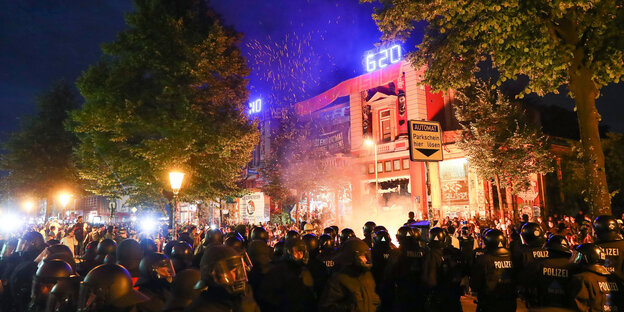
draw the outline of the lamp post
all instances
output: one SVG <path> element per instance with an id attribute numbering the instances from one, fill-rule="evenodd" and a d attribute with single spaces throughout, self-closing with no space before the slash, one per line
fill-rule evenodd
<path id="1" fill-rule="evenodd" d="M 64 212 L 65 209 L 71 200 L 72 195 L 68 193 L 63 192 L 58 195 L 59 204 L 60 203 Z"/>
<path id="2" fill-rule="evenodd" d="M 379 190 L 378 169 L 377 144 L 371 139 L 367 139 L 363 142 L 368 146 L 374 148 L 374 162 L 375 182 L 375 198 L 378 199 Z"/>
<path id="3" fill-rule="evenodd" d="M 173 203 L 171 211 L 169 228 L 172 229 L 172 234 L 174 241 L 176 238 L 176 234 L 175 219 L 177 207 L 177 197 L 184 177 L 184 173 L 180 172 L 170 172 L 169 174 L 170 182 L 173 193 Z"/>

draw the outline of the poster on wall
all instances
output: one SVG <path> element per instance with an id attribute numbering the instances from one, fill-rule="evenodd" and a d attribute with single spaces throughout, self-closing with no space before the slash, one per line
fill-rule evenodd
<path id="1" fill-rule="evenodd" d="M 403 135 L 408 135 L 408 126 L 406 94 L 405 89 L 406 91 L 405 73 L 402 73 L 402 76 L 398 79 L 397 96 L 397 105 L 396 109 L 397 117 L 397 132 L 398 136 Z"/>
<path id="2" fill-rule="evenodd" d="M 442 196 L 442 205 L 448 207 L 458 207 L 464 208 L 469 206 L 469 191 L 468 178 L 466 172 L 466 159 L 453 159 L 451 160 L 442 161 L 439 163 L 440 169 L 440 177 Z"/>
<path id="3" fill-rule="evenodd" d="M 266 222 L 266 218 L 269 216 L 265 212 L 264 198 L 264 194 L 261 192 L 255 192 L 244 196 L 240 199 L 240 203 L 239 207 L 241 220 L 244 223 L 257 224 L 262 222 Z"/>

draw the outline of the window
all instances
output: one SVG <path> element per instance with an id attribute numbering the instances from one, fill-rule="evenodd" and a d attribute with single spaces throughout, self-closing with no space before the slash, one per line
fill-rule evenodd
<path id="1" fill-rule="evenodd" d="M 380 111 L 380 127 L 381 141 L 384 142 L 388 142 L 392 141 L 391 116 L 390 109 L 385 109 L 387 110 Z"/>
<path id="2" fill-rule="evenodd" d="M 374 170 L 374 164 L 372 163 L 371 162 L 368 166 L 368 173 L 371 174 L 375 173 Z"/>
<path id="3" fill-rule="evenodd" d="M 379 162 L 377 164 L 377 172 L 379 173 L 383 172 L 383 163 Z"/>
<path id="4" fill-rule="evenodd" d="M 385 161 L 384 166 L 385 167 L 384 170 L 386 172 L 391 172 L 392 170 L 392 162 L 390 161 Z"/>
<path id="5" fill-rule="evenodd" d="M 399 159 L 395 159 L 393 162 L 394 167 L 394 171 L 398 171 L 401 170 L 401 160 Z"/>
<path id="6" fill-rule="evenodd" d="M 403 161 L 403 169 L 409 169 L 410 161 L 410 159 L 408 158 L 404 158 Z"/>

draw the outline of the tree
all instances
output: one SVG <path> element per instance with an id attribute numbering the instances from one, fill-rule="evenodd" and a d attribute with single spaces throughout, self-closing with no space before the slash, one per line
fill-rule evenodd
<path id="1" fill-rule="evenodd" d="M 135 0 L 136 11 L 128 14 L 125 20 L 130 28 L 120 33 L 114 42 L 103 45 L 104 55 L 98 63 L 90 67 L 78 80 L 78 86 L 86 101 L 82 109 L 71 115 L 76 124 L 74 129 L 80 140 L 76 155 L 80 161 L 80 176 L 91 182 L 90 190 L 97 194 L 112 197 L 130 194 L 130 202 L 147 201 L 157 202 L 170 187 L 167 173 L 174 168 L 186 173 L 180 197 L 184 199 L 203 200 L 231 195 L 242 191 L 237 184 L 242 169 L 249 160 L 254 146 L 258 140 L 258 130 L 246 115 L 248 69 L 237 45 L 240 41 L 241 35 L 223 26 L 218 16 L 199 0 L 164 1 L 160 0 Z"/>
<path id="2" fill-rule="evenodd" d="M 409 56 L 414 66 L 429 65 L 424 80 L 436 90 L 463 88 L 475 82 L 474 73 L 479 72 L 479 63 L 488 59 L 501 74 L 500 82 L 524 76 L 530 78 L 523 94 L 534 92 L 540 95 L 556 91 L 559 86 L 567 84 L 571 95 L 575 101 L 583 152 L 588 155 L 586 165 L 589 188 L 590 205 L 594 214 L 610 214 L 611 210 L 604 165 L 604 158 L 598 130 L 599 116 L 595 104 L 600 88 L 610 83 L 618 83 L 624 75 L 624 27 L 624 8 L 620 1 L 576 1 L 572 0 L 552 1 L 531 1 L 507 0 L 494 2 L 484 1 L 435 1 L 379 0 L 382 5 L 373 16 L 379 27 L 384 33 L 384 39 L 403 39 L 409 36 L 415 27 L 414 21 L 424 21 L 428 23 L 427 32 L 417 50 Z"/>
<path id="3" fill-rule="evenodd" d="M 46 199 L 46 220 L 51 212 L 51 205 L 58 191 L 67 190 L 77 196 L 82 190 L 75 166 L 72 150 L 77 145 L 77 139 L 71 131 L 66 130 L 65 125 L 69 112 L 79 107 L 80 103 L 73 86 L 62 80 L 53 84 L 51 88 L 37 97 L 37 111 L 35 115 L 24 119 L 19 130 L 11 134 L 3 145 L 6 152 L 0 156 L 0 170 L 8 171 L 8 175 L 2 178 L 2 192 L 8 197 L 32 197 L 40 199 Z"/>
<path id="4" fill-rule="evenodd" d="M 458 147 L 466 153 L 471 165 L 481 177 L 494 180 L 498 191 L 499 208 L 502 216 L 504 211 L 502 201 L 502 190 L 506 189 L 514 193 L 528 189 L 531 185 L 530 173 L 542 174 L 552 171 L 552 157 L 549 153 L 545 138 L 539 127 L 529 122 L 526 114 L 519 104 L 512 103 L 499 90 L 495 89 L 483 82 L 479 81 L 473 86 L 462 88 L 456 94 L 455 114 L 463 129 L 457 143 Z"/>

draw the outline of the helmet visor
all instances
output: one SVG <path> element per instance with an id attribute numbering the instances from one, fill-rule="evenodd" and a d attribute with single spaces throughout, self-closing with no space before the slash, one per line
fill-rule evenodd
<path id="1" fill-rule="evenodd" d="M 244 292 L 247 279 L 245 265 L 241 257 L 238 256 L 218 261 L 215 265 L 213 273 L 215 283 L 223 287 L 231 293 L 240 293 Z"/>
<path id="2" fill-rule="evenodd" d="M 153 267 L 154 274 L 155 274 L 157 279 L 161 279 L 166 280 L 170 283 L 172 282 L 174 277 L 175 277 L 175 270 L 171 261 L 172 260 L 165 260 L 158 263 L 158 264 Z"/>

